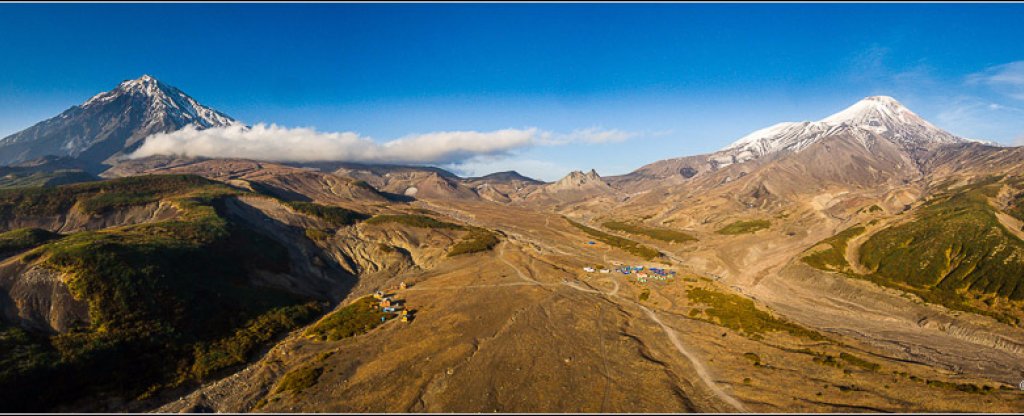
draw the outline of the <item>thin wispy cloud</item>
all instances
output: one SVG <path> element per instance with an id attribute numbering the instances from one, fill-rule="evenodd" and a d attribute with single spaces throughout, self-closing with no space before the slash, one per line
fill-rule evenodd
<path id="1" fill-rule="evenodd" d="M 270 124 L 258 124 L 252 127 L 238 125 L 199 130 L 191 127 L 172 132 L 156 134 L 147 138 L 142 146 L 128 157 L 140 158 L 158 155 L 176 155 L 190 157 L 231 158 L 299 162 L 332 161 L 408 164 L 460 164 L 483 157 L 499 158 L 509 156 L 515 151 L 539 145 L 548 146 L 582 143 L 602 143 L 627 140 L 636 137 L 636 133 L 595 128 L 579 130 L 568 133 L 557 133 L 533 128 L 486 131 L 444 131 L 405 136 L 397 139 L 381 142 L 354 132 L 321 132 L 311 128 L 291 128 Z"/>
<path id="2" fill-rule="evenodd" d="M 891 51 L 889 48 L 875 45 L 863 50 L 849 58 L 848 70 L 846 77 L 855 82 L 873 81 L 883 76 L 888 75 L 890 71 L 887 68 L 885 62 Z"/>
<path id="3" fill-rule="evenodd" d="M 589 143 L 593 144 L 622 142 L 633 138 L 640 137 L 640 133 L 612 129 L 610 130 L 597 127 L 593 127 L 585 129 L 578 129 L 566 134 L 562 134 L 547 132 L 543 132 L 539 138 L 539 143 L 547 145 L 561 145 L 575 143 Z"/>
<path id="4" fill-rule="evenodd" d="M 1018 131 L 1022 127 L 1021 118 L 1024 114 L 1024 109 L 1010 105 L 997 103 L 981 98 L 970 95 L 963 95 L 943 100 L 942 110 L 935 115 L 935 122 L 940 126 L 945 126 L 964 136 L 975 139 L 994 140 L 1002 138 L 1003 143 L 1014 143 L 1014 140 L 1008 140 L 1007 131 Z"/>
<path id="5" fill-rule="evenodd" d="M 996 92 L 1013 98 L 1019 100 L 1024 100 L 1024 61 L 1016 61 L 990 67 L 976 73 L 967 76 L 966 81 L 968 85 L 983 85 L 987 86 Z"/>
<path id="6" fill-rule="evenodd" d="M 850 56 L 844 79 L 853 85 L 863 86 L 866 95 L 888 95 L 895 96 L 903 101 L 910 101 L 915 97 L 921 96 L 923 91 L 931 90 L 943 83 L 936 77 L 934 69 L 927 61 L 922 59 L 911 62 L 902 62 L 899 58 L 900 51 L 886 46 L 874 45 Z"/>

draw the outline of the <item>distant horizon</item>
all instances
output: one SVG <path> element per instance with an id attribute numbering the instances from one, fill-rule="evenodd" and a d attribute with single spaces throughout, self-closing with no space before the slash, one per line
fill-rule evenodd
<path id="1" fill-rule="evenodd" d="M 0 35 L 9 40 L 0 46 L 7 68 L 0 76 L 0 138 L 53 116 L 125 81 L 147 74 L 176 87 L 206 105 L 250 125 L 262 123 L 329 134 L 349 132 L 376 143 L 448 132 L 528 132 L 532 138 L 502 136 L 509 144 L 482 158 L 469 155 L 434 165 L 467 177 L 511 170 L 548 182 L 575 170 L 595 170 L 603 176 L 621 175 L 656 160 L 714 152 L 751 132 L 780 122 L 819 120 L 868 96 L 889 95 L 937 126 L 959 136 L 1011 145 L 1024 145 L 1024 59 L 1013 44 L 1024 35 L 1018 21 L 1020 4 L 469 4 L 0 4 Z"/>

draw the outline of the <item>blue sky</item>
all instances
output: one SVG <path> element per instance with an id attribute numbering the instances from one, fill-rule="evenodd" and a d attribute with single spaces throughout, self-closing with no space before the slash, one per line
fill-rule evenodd
<path id="1" fill-rule="evenodd" d="M 654 160 L 714 151 L 753 130 L 778 122 L 820 119 L 870 95 L 891 95 L 933 123 L 959 135 L 1011 144 L 1024 142 L 1024 24 L 1024 4 L 239 4 L 2 4 L 0 14 L 0 136 L 18 131 L 145 72 L 244 122 L 315 128 L 322 132 L 352 132 L 381 141 L 440 131 L 535 129 L 565 138 L 582 131 L 614 131 L 615 141 L 565 140 L 519 147 L 509 153 L 447 166 L 466 175 L 509 169 L 551 181 L 573 169 L 595 169 L 603 175 L 625 173 Z"/>

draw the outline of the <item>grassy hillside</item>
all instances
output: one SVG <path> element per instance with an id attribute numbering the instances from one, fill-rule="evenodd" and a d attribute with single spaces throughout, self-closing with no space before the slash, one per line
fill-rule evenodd
<path id="1" fill-rule="evenodd" d="M 291 269 L 286 249 L 277 242 L 231 219 L 223 212 L 223 199 L 236 191 L 195 176 L 148 176 L 51 188 L 0 192 L 0 214 L 25 215 L 32 213 L 53 213 L 75 206 L 95 212 L 112 207 L 168 200 L 182 208 L 183 214 L 172 220 L 72 234 L 46 243 L 34 250 L 34 256 L 43 266 L 66 273 L 71 294 L 88 304 L 90 323 L 65 334 L 49 336 L 4 328 L 0 348 L 26 357 L 0 374 L 0 399 L 5 411 L 46 410 L 56 405 L 115 394 L 128 400 L 161 387 L 201 381 L 227 368 L 244 362 L 266 341 L 317 316 L 319 305 L 278 290 L 250 285 L 249 276 L 256 270 L 285 272 Z"/>
<path id="2" fill-rule="evenodd" d="M 0 257 L 8 256 L 17 252 L 38 246 L 46 242 L 59 237 L 59 234 L 36 228 L 22 228 L 0 234 Z"/>
<path id="3" fill-rule="evenodd" d="M 628 239 L 609 234 L 599 230 L 594 229 L 565 218 L 570 224 L 596 239 L 611 246 L 619 248 L 638 257 L 650 260 L 661 256 L 660 252 L 654 249 Z"/>
<path id="4" fill-rule="evenodd" d="M 987 314 L 1008 323 L 1019 323 L 1019 308 L 1012 305 L 1024 299 L 1024 243 L 1001 225 L 995 215 L 996 210 L 990 202 L 999 192 L 1005 181 L 994 177 L 960 188 L 948 189 L 932 198 L 916 211 L 913 220 L 878 231 L 860 246 L 859 261 L 872 272 L 866 275 L 855 274 L 850 270 L 843 255 L 848 239 L 864 231 L 862 227 L 853 227 L 822 242 L 831 248 L 808 255 L 802 260 L 812 266 L 824 270 L 843 272 L 851 276 L 867 279 L 881 285 L 910 292 L 929 302 L 955 309 Z M 1024 198 L 1019 194 L 1011 204 L 1011 208 L 1019 206 Z"/>
<path id="5" fill-rule="evenodd" d="M 311 339 L 323 341 L 335 341 L 368 332 L 382 323 L 382 319 L 392 318 L 396 314 L 386 313 L 375 307 L 377 302 L 372 296 L 365 296 L 331 313 L 315 325 L 305 330 L 303 335 Z"/>
<path id="6" fill-rule="evenodd" d="M 704 307 L 691 309 L 689 316 L 717 324 L 736 331 L 751 339 L 762 339 L 765 333 L 772 332 L 785 332 L 795 336 L 803 337 L 813 340 L 824 340 L 825 338 L 820 334 L 776 317 L 767 312 L 761 310 L 749 299 L 733 294 L 724 293 L 698 287 L 687 290 L 687 299 L 695 304 Z"/>
<path id="7" fill-rule="evenodd" d="M 483 228 L 475 227 L 471 227 L 466 235 L 450 249 L 447 255 L 448 257 L 485 251 L 490 250 L 497 245 L 500 241 L 497 235 L 493 232 Z"/>
<path id="8" fill-rule="evenodd" d="M 995 210 L 987 201 L 999 191 L 1000 183 L 985 183 L 959 189 L 937 197 L 921 208 L 913 221 L 880 231 L 865 242 L 861 251 L 861 263 L 875 271 L 872 279 L 881 283 L 909 290 L 929 301 L 957 307 L 963 302 L 967 293 L 992 294 L 1013 300 L 1024 300 L 1024 243 L 1001 225 L 995 215 Z"/>
<path id="9" fill-rule="evenodd" d="M 602 224 L 605 228 L 617 231 L 621 231 L 636 235 L 646 236 L 655 239 L 670 242 L 679 242 L 696 241 L 696 238 L 688 234 L 674 230 L 659 228 L 648 227 L 636 224 L 616 221 L 610 221 Z"/>
<path id="10" fill-rule="evenodd" d="M 297 211 L 320 218 L 332 226 L 337 227 L 349 226 L 363 220 L 370 218 L 370 216 L 365 214 L 334 206 L 330 206 L 307 202 L 283 202 Z"/>

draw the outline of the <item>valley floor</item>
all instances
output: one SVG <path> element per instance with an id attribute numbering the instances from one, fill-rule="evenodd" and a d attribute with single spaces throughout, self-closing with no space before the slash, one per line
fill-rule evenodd
<path id="1" fill-rule="evenodd" d="M 709 254 L 665 244 L 662 248 L 680 274 L 674 281 L 641 283 L 621 274 L 584 273 L 582 267 L 619 261 L 649 265 L 605 244 L 587 245 L 588 237 L 557 215 L 512 207 L 497 212 L 489 203 L 418 203 L 455 220 L 500 231 L 504 240 L 494 251 L 457 257 L 429 269 L 394 275 L 365 276 L 342 304 L 404 281 L 411 287 L 395 292 L 416 315 L 410 323 L 392 320 L 363 335 L 332 341 L 311 340 L 298 330 L 249 367 L 157 409 L 163 413 L 189 410 L 302 412 L 749 412 L 922 411 L 1015 412 L 1024 409 L 1024 396 L 1015 387 L 1023 351 L 984 338 L 993 330 L 985 320 L 958 318 L 954 314 L 910 301 L 861 281 L 845 281 L 805 267 L 784 264 L 760 265 L 758 279 L 729 272 L 729 265 L 704 271 L 693 257 Z M 694 290 L 755 299 L 759 310 L 773 310 L 779 322 L 756 315 L 739 317 L 737 322 L 712 319 L 694 311 L 710 309 L 689 295 Z M 314 381 L 297 389 L 280 389 L 281 380 L 299 372 L 314 370 Z M 764 330 L 758 326 L 790 321 L 808 330 Z M 721 265 L 736 260 L 720 257 Z M 1024 339 L 1012 332 L 1008 339 Z"/>

